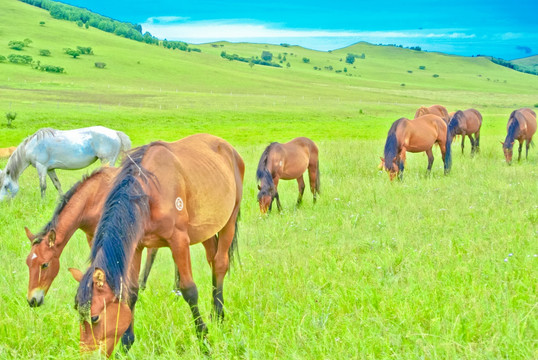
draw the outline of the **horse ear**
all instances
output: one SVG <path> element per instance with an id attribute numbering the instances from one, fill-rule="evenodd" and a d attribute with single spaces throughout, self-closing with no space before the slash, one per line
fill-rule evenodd
<path id="1" fill-rule="evenodd" d="M 49 234 L 49 247 L 53 247 L 56 239 L 56 235 L 55 230 L 51 230 Z"/>
<path id="2" fill-rule="evenodd" d="M 105 274 L 103 270 L 99 268 L 96 268 L 93 275 L 93 280 L 95 284 L 99 287 L 103 287 L 105 280 Z"/>
<path id="3" fill-rule="evenodd" d="M 257 186 L 258 190 L 261 190 L 261 186 L 258 184 Z"/>
<path id="4" fill-rule="evenodd" d="M 33 240 L 35 240 L 37 236 L 32 233 L 28 228 L 29 227 L 25 227 L 25 231 L 26 235 L 32 244 Z"/>
<path id="5" fill-rule="evenodd" d="M 75 268 L 70 268 L 67 270 L 69 270 L 73 277 L 77 282 L 80 282 L 83 276 L 83 273 L 79 270 Z"/>
<path id="6" fill-rule="evenodd" d="M 502 141 L 499 142 L 503 145 L 504 145 L 504 142 Z"/>

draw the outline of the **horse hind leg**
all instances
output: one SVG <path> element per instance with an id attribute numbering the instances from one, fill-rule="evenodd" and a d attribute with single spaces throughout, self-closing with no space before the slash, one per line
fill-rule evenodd
<path id="1" fill-rule="evenodd" d="M 147 251 L 147 256 L 145 266 L 141 277 L 140 278 L 140 289 L 145 290 L 148 277 L 156 257 L 158 250 L 157 248 L 148 248 Z"/>
<path id="2" fill-rule="evenodd" d="M 472 134 L 469 134 L 468 136 L 470 140 L 471 144 L 471 157 L 473 157 L 476 149 L 476 145 L 475 141 L 472 136 Z"/>
<path id="3" fill-rule="evenodd" d="M 52 169 L 47 172 L 55 187 L 60 195 L 61 197 L 63 194 L 63 193 L 60 182 L 54 169 Z"/>
<path id="4" fill-rule="evenodd" d="M 297 201 L 297 205 L 299 205 L 301 204 L 305 188 L 305 181 L 304 183 L 303 175 L 299 175 L 301 176 L 297 178 L 298 188 L 299 193 Z"/>
<path id="5" fill-rule="evenodd" d="M 41 197 L 43 199 L 45 198 L 45 194 L 47 186 L 46 180 L 47 172 L 46 168 L 42 165 L 38 163 L 36 166 L 40 183 Z"/>
<path id="6" fill-rule="evenodd" d="M 426 149 L 426 153 L 428 157 L 428 163 L 427 174 L 429 175 L 431 172 L 432 165 L 434 161 L 434 158 L 433 153 L 431 148 L 427 150 Z M 463 141 L 463 136 L 462 139 Z"/>
<path id="7" fill-rule="evenodd" d="M 309 169 L 308 167 L 309 175 L 309 179 L 310 189 L 313 195 L 313 202 L 316 203 L 317 199 L 317 195 L 320 191 L 319 186 L 320 182 L 319 179 L 319 165 L 317 161 L 314 163 L 309 164 Z"/>

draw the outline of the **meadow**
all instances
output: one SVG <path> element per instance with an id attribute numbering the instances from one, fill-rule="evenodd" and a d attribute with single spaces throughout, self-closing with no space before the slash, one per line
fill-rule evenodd
<path id="1" fill-rule="evenodd" d="M 538 359 L 538 245 L 538 149 L 530 148 L 529 159 L 507 166 L 498 140 L 504 140 L 506 123 L 511 110 L 538 103 L 538 77 L 506 69 L 481 58 L 465 58 L 362 43 L 328 53 L 275 45 L 222 43 L 201 45 L 202 53 L 178 52 L 140 43 L 53 19 L 44 11 L 13 0 L 0 4 L 0 55 L 9 55 L 8 40 L 29 38 L 34 41 L 24 52 L 37 58 L 41 47 L 52 50 L 48 63 L 66 67 L 66 74 L 50 74 L 21 65 L 0 62 L 0 110 L 18 112 L 12 128 L 0 126 L 0 147 L 14 146 L 41 127 L 69 128 L 102 125 L 127 132 L 136 147 L 157 139 L 172 141 L 197 132 L 207 132 L 223 137 L 235 146 L 247 164 L 239 232 L 239 260 L 227 275 L 224 292 L 226 319 L 221 325 L 210 321 L 211 277 L 202 245 L 192 246 L 193 273 L 198 286 L 201 312 L 209 327 L 209 355 L 202 352 L 186 302 L 173 294 L 174 271 L 169 249 L 160 250 L 146 290 L 140 293 L 135 319 L 135 343 L 126 358 L 303 359 L 410 359 Z M 23 226 L 37 232 L 49 219 L 59 198 L 49 179 L 46 198 L 41 200 L 35 168 L 30 167 L 20 178 L 20 192 L 13 200 L 0 203 L 0 357 L 4 359 L 79 359 L 78 315 L 73 306 L 77 285 L 66 268 L 86 269 L 89 251 L 83 232 L 77 231 L 62 255 L 60 272 L 40 308 L 29 308 L 26 299 L 28 272 L 25 260 L 30 248 Z M 408 154 L 404 180 L 391 183 L 385 173 L 377 169 L 388 127 L 401 116 L 412 117 L 417 107 L 441 102 L 451 111 L 475 106 L 484 116 L 480 153 L 471 159 L 468 139 L 464 156 L 455 142 L 452 172 L 445 177 L 439 149 L 434 150 L 435 161 L 431 175 L 426 177 L 426 154 Z M 320 150 L 321 196 L 315 206 L 307 189 L 302 207 L 296 208 L 297 182 L 280 182 L 279 191 L 284 210 L 261 217 L 256 199 L 255 169 L 262 151 L 272 141 L 285 142 L 298 135 L 313 138 Z M 221 51 L 256 57 L 264 51 L 285 55 L 291 67 L 272 68 L 221 59 Z M 100 164 L 78 171 L 57 171 L 64 190 Z M 62 53 L 63 47 L 92 46 L 96 54 L 73 59 Z M 347 53 L 365 54 L 365 59 L 356 59 L 354 65 L 344 64 Z M 95 61 L 108 63 L 105 69 L 94 68 Z M 0 159 L 3 170 L 8 160 Z"/>

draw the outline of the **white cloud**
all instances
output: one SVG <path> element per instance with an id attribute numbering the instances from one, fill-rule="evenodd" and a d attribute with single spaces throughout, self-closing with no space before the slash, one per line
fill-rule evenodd
<path id="1" fill-rule="evenodd" d="M 146 20 L 146 24 L 160 24 L 173 23 L 182 21 L 186 21 L 190 18 L 186 17 L 172 16 L 161 16 L 159 17 L 151 17 Z"/>
<path id="2" fill-rule="evenodd" d="M 154 19 L 162 18 L 151 18 L 142 24 L 143 29 L 160 38 L 183 40 L 187 39 L 200 42 L 207 41 L 228 40 L 235 41 L 241 39 L 279 38 L 284 40 L 288 38 L 332 38 L 352 37 L 372 39 L 377 42 L 382 42 L 386 39 L 441 38 L 451 39 L 460 38 L 474 38 L 476 35 L 444 29 L 434 30 L 414 30 L 392 31 L 357 31 L 310 29 L 285 29 L 262 23 L 242 23 L 238 21 L 230 20 L 205 21 L 174 23 L 161 21 L 157 23 Z"/>

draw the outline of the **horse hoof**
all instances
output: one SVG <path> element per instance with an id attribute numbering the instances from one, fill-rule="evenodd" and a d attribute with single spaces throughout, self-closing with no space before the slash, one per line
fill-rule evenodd
<path id="1" fill-rule="evenodd" d="M 178 297 L 182 297 L 182 292 L 179 290 L 172 290 L 172 294 L 173 293 Z"/>

